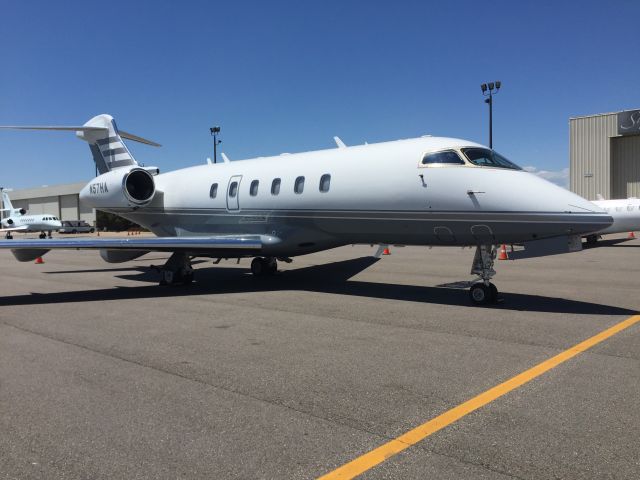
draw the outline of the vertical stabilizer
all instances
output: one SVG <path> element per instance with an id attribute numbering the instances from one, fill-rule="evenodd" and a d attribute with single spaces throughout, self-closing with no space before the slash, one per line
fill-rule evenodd
<path id="1" fill-rule="evenodd" d="M 106 114 L 101 114 L 88 121 L 84 126 L 87 127 L 93 127 L 96 129 L 84 129 L 76 132 L 76 136 L 88 142 L 95 164 L 100 175 L 116 168 L 135 166 L 138 164 L 129 150 L 122 140 L 113 117 Z"/>
<path id="2" fill-rule="evenodd" d="M 2 202 L 3 206 L 2 207 L 2 211 L 14 212 L 13 211 L 13 206 L 8 195 L 5 191 L 2 191 Z"/>

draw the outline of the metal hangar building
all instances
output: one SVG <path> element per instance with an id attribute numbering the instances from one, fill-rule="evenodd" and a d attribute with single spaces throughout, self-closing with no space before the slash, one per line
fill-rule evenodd
<path id="1" fill-rule="evenodd" d="M 8 191 L 7 192 L 14 208 L 24 208 L 30 214 L 44 214 L 46 213 L 58 216 L 62 220 L 83 220 L 95 227 L 96 213 L 95 209 L 83 204 L 79 199 L 79 192 L 86 185 L 86 181 L 80 183 L 46 186 Z"/>
<path id="2" fill-rule="evenodd" d="M 570 118 L 570 190 L 590 200 L 595 200 L 598 193 L 606 199 L 620 199 L 632 197 L 640 197 L 640 110 L 625 110 L 625 111 Z"/>

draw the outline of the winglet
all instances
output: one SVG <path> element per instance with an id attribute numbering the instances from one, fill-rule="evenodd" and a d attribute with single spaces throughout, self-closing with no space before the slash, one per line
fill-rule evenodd
<path id="1" fill-rule="evenodd" d="M 213 163 L 212 161 L 211 158 L 207 157 L 206 160 L 208 165 L 214 164 Z"/>
<path id="2" fill-rule="evenodd" d="M 221 152 L 221 156 L 225 164 L 226 163 L 230 163 L 230 161 L 226 154 L 223 152 Z"/>
<path id="3" fill-rule="evenodd" d="M 345 143 L 337 136 L 334 136 L 333 138 L 338 148 L 345 148 L 347 147 Z"/>

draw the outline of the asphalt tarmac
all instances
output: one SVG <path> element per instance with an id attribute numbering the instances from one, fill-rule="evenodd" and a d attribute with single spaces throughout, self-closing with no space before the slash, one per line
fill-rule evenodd
<path id="1" fill-rule="evenodd" d="M 391 255 L 372 260 L 373 246 L 350 246 L 294 259 L 273 278 L 257 279 L 249 275 L 249 260 L 196 263 L 196 283 L 187 287 L 159 287 L 149 264 L 162 264 L 166 255 L 152 254 L 124 264 L 105 264 L 95 251 L 50 252 L 42 265 L 15 262 L 9 251 L 0 251 L 0 479 L 318 478 L 439 415 L 628 318 L 640 310 L 640 240 L 624 241 L 620 238 L 583 252 L 535 259 L 497 262 L 495 282 L 505 302 L 496 307 L 471 307 L 466 288 L 473 250 L 454 248 L 391 248 Z M 366 470 L 360 478 L 515 479 L 640 478 L 640 323 L 636 323 Z"/>

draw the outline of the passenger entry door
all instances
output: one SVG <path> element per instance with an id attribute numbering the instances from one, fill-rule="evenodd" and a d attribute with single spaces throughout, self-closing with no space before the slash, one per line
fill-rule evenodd
<path id="1" fill-rule="evenodd" d="M 235 210 L 239 210 L 239 197 L 240 185 L 242 176 L 240 175 L 230 177 L 229 183 L 227 189 L 227 209 L 231 211 Z"/>

